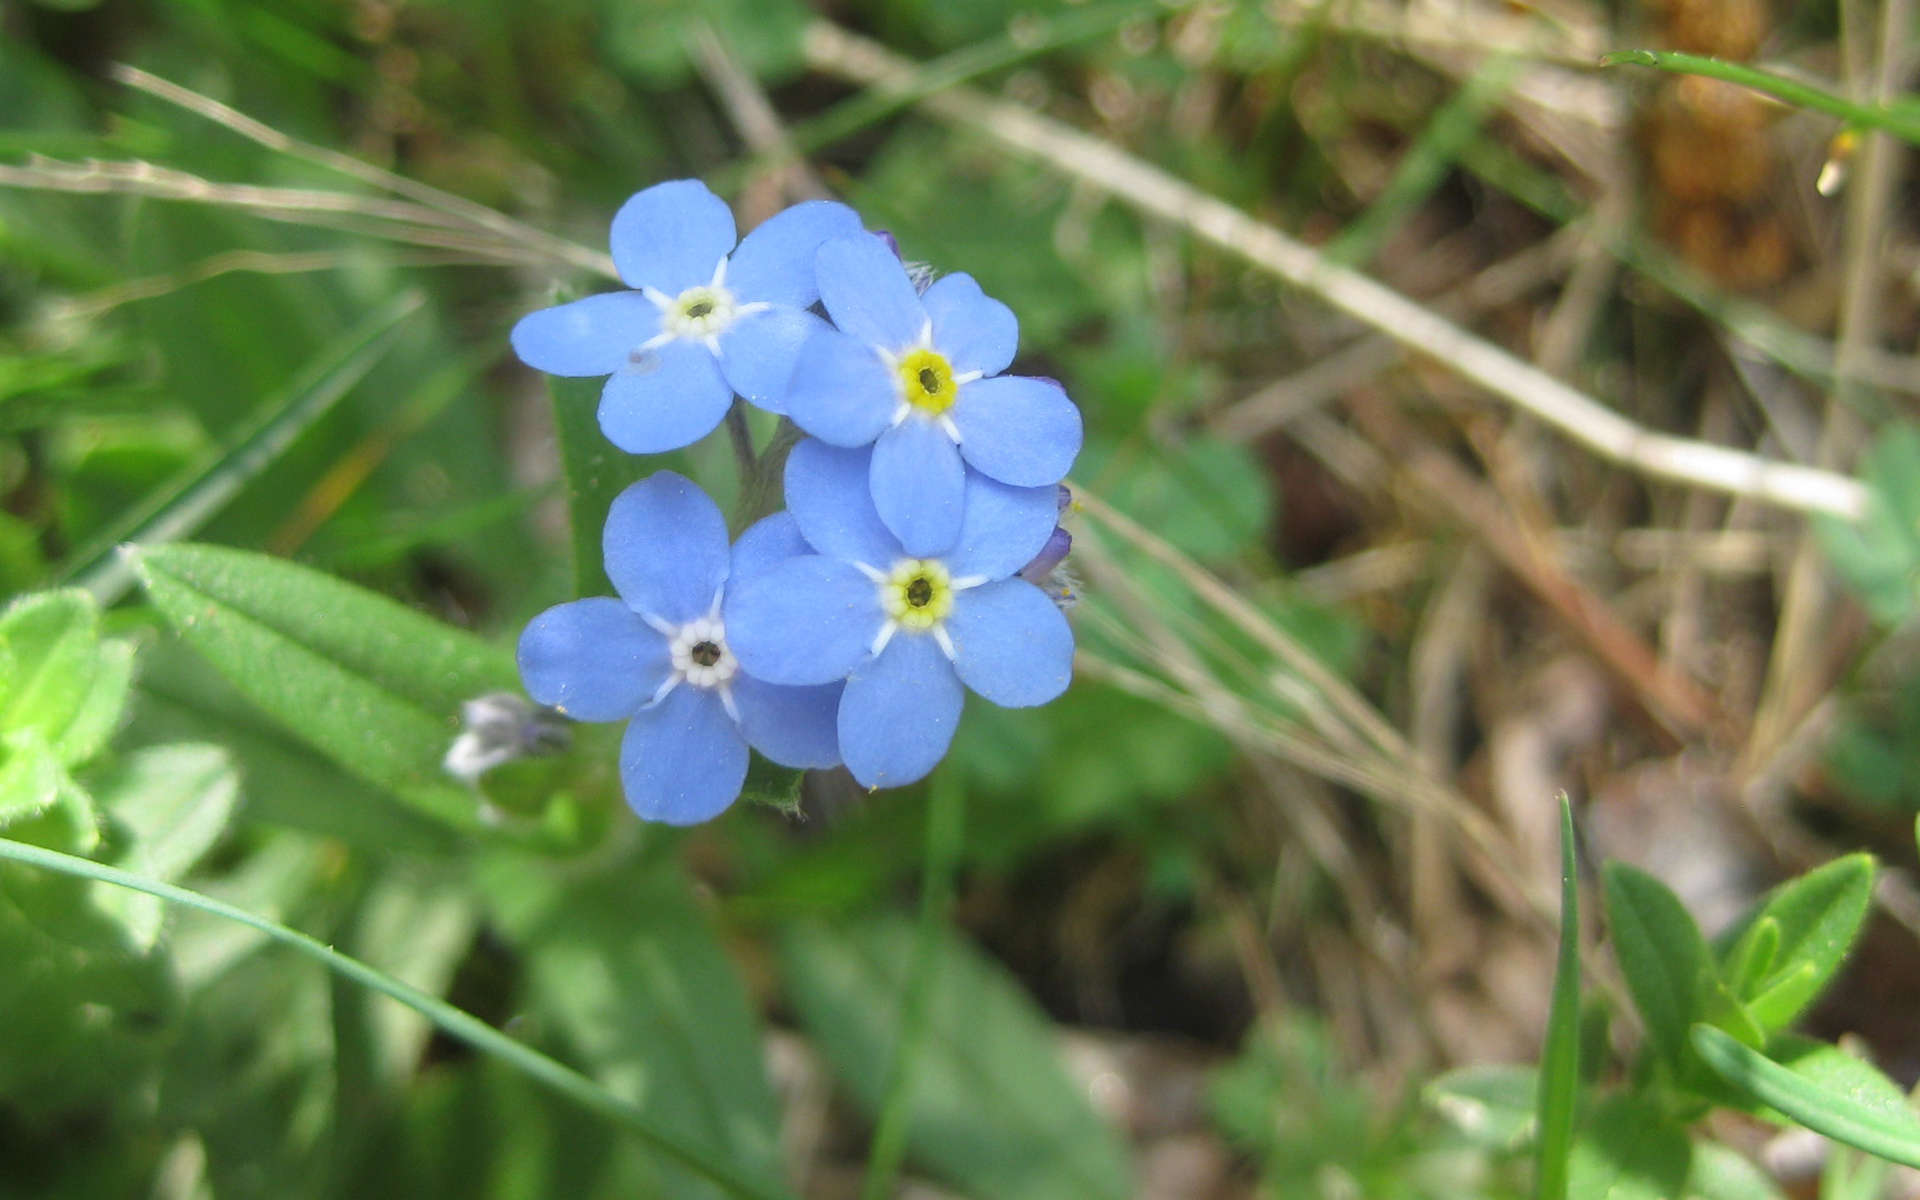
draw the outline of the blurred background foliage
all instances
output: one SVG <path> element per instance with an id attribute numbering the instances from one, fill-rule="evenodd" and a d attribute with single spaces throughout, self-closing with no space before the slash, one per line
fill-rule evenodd
<path id="1" fill-rule="evenodd" d="M 1903 152 L 1712 81 L 1600 71 L 1599 53 L 1635 44 L 1768 61 L 1863 97 L 1905 83 L 1908 7 L 1697 0 L 1625 5 L 937 0 L 5 0 L 0 5 L 0 598 L 0 829 L 7 835 L 177 882 L 315 936 L 573 1065 L 758 1186 L 824 1197 L 888 1194 L 896 1164 L 914 1193 L 1015 1197 L 1495 1197 L 1524 1195 L 1525 1080 L 1490 1075 L 1437 1100 L 1420 1085 L 1448 1067 L 1533 1060 L 1547 1023 L 1558 877 L 1556 788 L 1574 792 L 1588 849 L 1663 876 L 1712 932 L 1772 883 L 1844 850 L 1871 849 L 1890 869 L 1855 967 L 1810 1017 L 1816 1033 L 1856 1032 L 1902 1084 L 1920 1075 L 1912 820 L 1920 810 L 1920 683 L 1911 631 L 1920 567 L 1920 438 L 1911 432 L 1917 246 Z M 1021 318 L 1021 370 L 1060 378 L 1084 410 L 1077 684 L 1044 710 L 969 708 L 950 762 L 930 785 L 870 796 L 832 773 L 808 779 L 797 818 L 747 804 L 688 833 L 637 827 L 619 803 L 610 730 L 579 727 L 568 755 L 515 762 L 469 788 L 438 771 L 465 699 L 512 684 L 511 639 L 532 614 L 574 595 L 561 439 L 543 382 L 505 349 L 516 316 L 591 289 L 610 213 L 642 185 L 703 176 L 752 223 L 816 187 L 849 201 L 916 259 L 974 275 Z M 289 958 L 253 930 L 7 863 L 0 886 L 0 1195 L 711 1196 L 715 1186 L 375 995 Z M 1140 212 L 1135 183 L 1012 152 L 990 108 L 921 110 L 873 83 L 848 34 L 915 62 L 907 87 L 1002 100 L 1060 122 L 1299 238 L 1656 430 L 1862 475 L 1871 507 L 1857 522 L 1682 486 L 1598 457 L 1181 222 Z M 1812 1187 L 1822 1162 L 1729 1117 L 1698 1156 L 1688 1195 L 1765 1194 L 1740 1187 Z M 723 446 L 670 457 L 723 496 L 738 485 Z M 488 215 L 347 169 L 338 154 L 498 211 Z M 1637 1035 L 1596 1022 L 1597 1063 Z"/>

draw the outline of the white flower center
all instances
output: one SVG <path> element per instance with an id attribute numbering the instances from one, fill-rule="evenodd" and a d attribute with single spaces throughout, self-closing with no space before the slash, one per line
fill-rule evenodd
<path id="1" fill-rule="evenodd" d="M 682 680 L 696 687 L 707 688 L 725 687 L 737 672 L 739 665 L 726 644 L 723 624 L 717 616 L 700 617 L 679 628 L 669 639 L 670 658 L 676 681 Z"/>
<path id="2" fill-rule="evenodd" d="M 732 324 L 739 311 L 733 293 L 716 283 L 689 288 L 672 300 L 662 315 L 662 330 L 679 338 L 702 340 L 720 335 Z"/>

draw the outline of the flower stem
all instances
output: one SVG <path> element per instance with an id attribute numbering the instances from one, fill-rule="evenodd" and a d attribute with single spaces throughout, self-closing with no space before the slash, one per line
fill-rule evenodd
<path id="1" fill-rule="evenodd" d="M 903 997 L 899 1040 L 893 1053 L 861 1191 L 861 1200 L 887 1200 L 904 1153 L 911 1116 L 915 1061 L 925 1033 L 941 938 L 940 924 L 951 904 L 956 866 L 962 845 L 965 795 L 957 775 L 950 771 L 935 777 L 930 790 L 923 864 L 923 891 L 914 956 Z"/>

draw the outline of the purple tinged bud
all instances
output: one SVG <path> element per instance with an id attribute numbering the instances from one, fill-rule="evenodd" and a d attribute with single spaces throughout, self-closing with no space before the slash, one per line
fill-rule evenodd
<path id="1" fill-rule="evenodd" d="M 873 231 L 877 237 L 881 239 L 892 252 L 896 258 L 904 259 L 897 241 L 890 231 L 885 229 Z"/>
<path id="2" fill-rule="evenodd" d="M 1043 585 L 1051 573 L 1067 558 L 1072 546 L 1072 536 L 1063 528 L 1056 526 L 1045 545 L 1032 561 L 1018 572 L 1019 576 L 1033 583 Z"/>

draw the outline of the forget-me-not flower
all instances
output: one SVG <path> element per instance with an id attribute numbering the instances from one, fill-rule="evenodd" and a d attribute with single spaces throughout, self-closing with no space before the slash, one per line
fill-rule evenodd
<path id="1" fill-rule="evenodd" d="M 1064 615 L 1040 588 L 1015 574 L 1046 547 L 1055 529 L 1058 507 L 1056 487 L 1013 487 L 971 472 L 964 482 L 963 512 L 956 535 L 940 555 L 915 554 L 882 523 L 867 486 L 874 450 L 837 448 L 811 438 L 794 447 L 786 468 L 786 500 L 800 533 L 817 554 L 786 559 L 731 588 L 723 611 L 741 667 L 770 682 L 813 686 L 846 679 L 836 716 L 840 751 L 853 776 L 869 787 L 901 785 L 922 778 L 944 756 L 956 727 L 967 688 L 1004 707 L 1044 704 L 1064 691 L 1070 679 L 1074 640 Z"/>
<path id="2" fill-rule="evenodd" d="M 836 681 L 812 681 L 826 686 L 783 686 L 743 669 L 730 644 L 721 606 L 729 579 L 755 579 L 795 555 L 812 553 L 791 518 L 781 513 L 747 530 L 730 550 L 721 510 L 698 487 L 674 472 L 662 471 L 624 490 L 612 506 L 604 532 L 604 564 L 620 598 L 586 598 L 550 608 L 528 625 L 518 644 L 518 666 L 530 696 L 581 721 L 630 720 L 622 745 L 620 773 L 628 803 L 642 818 L 676 824 L 703 822 L 728 807 L 739 794 L 748 768 L 748 745 L 777 763 L 795 768 L 838 765 L 836 714 L 842 689 Z"/>
<path id="3" fill-rule="evenodd" d="M 752 403 L 779 411 L 799 348 L 821 321 L 805 310 L 818 299 L 813 257 L 824 240 L 861 230 L 860 217 L 845 205 L 820 200 L 796 205 L 768 219 L 736 244 L 736 226 L 729 206 L 697 180 L 677 180 L 647 188 L 625 202 L 612 221 L 611 252 L 620 277 L 634 290 L 599 294 L 529 314 L 511 331 L 512 346 L 523 361 L 550 374 L 585 377 L 608 375 L 598 414 L 602 430 L 614 444 L 631 453 L 656 453 L 687 446 L 712 430 L 724 417 L 736 392 Z"/>
<path id="4" fill-rule="evenodd" d="M 901 261 L 878 235 L 862 233 L 823 242 L 815 258 L 821 302 L 837 328 L 814 331 L 799 352 L 785 411 L 803 430 L 832 445 L 851 448 L 873 444 L 869 485 L 880 518 L 910 554 L 941 554 L 951 545 L 961 525 L 967 468 L 1002 484 L 1023 487 L 1053 485 L 1064 478 L 1082 443 L 1082 423 L 1078 410 L 1055 381 L 1001 374 L 1014 358 L 1019 327 L 1010 309 L 985 295 L 969 274 L 945 275 L 918 294 Z"/>

